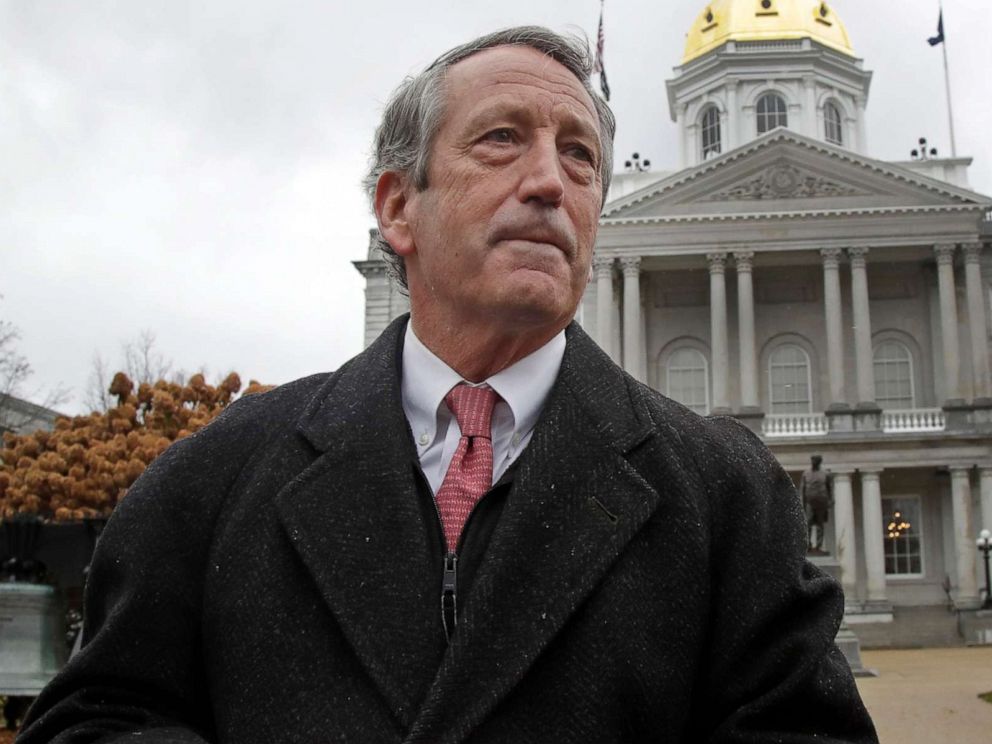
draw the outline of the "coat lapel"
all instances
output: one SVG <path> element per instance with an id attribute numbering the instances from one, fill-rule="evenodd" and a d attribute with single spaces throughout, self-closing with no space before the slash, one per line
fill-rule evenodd
<path id="1" fill-rule="evenodd" d="M 559 377 L 526 452 L 522 455 L 510 496 L 473 585 L 472 594 L 428 696 L 407 741 L 453 744 L 463 741 L 515 685 L 582 602 L 589 595 L 657 505 L 660 496 L 635 471 L 623 456 L 652 434 L 651 423 L 638 391 L 577 326 L 572 325 Z"/>
<path id="2" fill-rule="evenodd" d="M 300 432 L 322 453 L 311 466 L 279 493 L 275 505 L 287 534 L 343 632 L 405 731 L 409 727 L 437 669 L 444 646 L 437 619 L 437 587 L 430 567 L 427 540 L 414 476 L 416 455 L 402 409 L 399 381 L 400 338 L 405 327 L 405 318 L 393 323 L 371 347 L 334 374 L 301 420 Z"/>

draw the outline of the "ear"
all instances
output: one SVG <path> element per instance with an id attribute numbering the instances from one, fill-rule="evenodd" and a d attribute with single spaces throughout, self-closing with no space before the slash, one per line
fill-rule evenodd
<path id="1" fill-rule="evenodd" d="M 380 175 L 376 185 L 374 207 L 381 235 L 399 256 L 405 257 L 413 253 L 415 248 L 408 211 L 410 206 L 407 192 L 408 184 L 405 176 L 393 171 L 386 171 Z"/>

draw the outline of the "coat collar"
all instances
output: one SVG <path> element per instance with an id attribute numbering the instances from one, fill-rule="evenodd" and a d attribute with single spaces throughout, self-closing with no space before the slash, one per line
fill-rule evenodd
<path id="1" fill-rule="evenodd" d="M 323 454 L 277 496 L 277 508 L 292 542 L 364 666 L 379 687 L 410 742 L 462 742 L 515 685 L 580 604 L 590 594 L 656 506 L 660 497 L 627 462 L 626 455 L 654 431 L 641 389 L 617 368 L 574 322 L 569 328 L 562 367 L 529 445 L 519 461 L 513 487 L 450 645 L 436 634 L 440 578 L 432 575 L 429 552 L 415 485 L 416 453 L 400 402 L 399 361 L 405 317 L 392 323 L 374 344 L 332 376 L 301 418 L 299 431 Z"/>
<path id="2" fill-rule="evenodd" d="M 375 343 L 332 375 L 312 401 L 298 423 L 298 431 L 322 454 L 276 497 L 276 509 L 290 539 L 343 632 L 404 731 L 408 729 L 430 685 L 445 646 L 438 619 L 439 590 L 431 569 L 431 549 L 423 522 L 416 482 L 417 456 L 400 401 L 399 369 L 404 318 L 390 325 Z"/>

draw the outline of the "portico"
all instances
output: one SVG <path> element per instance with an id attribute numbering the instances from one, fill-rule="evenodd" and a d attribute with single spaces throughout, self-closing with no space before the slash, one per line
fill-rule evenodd
<path id="1" fill-rule="evenodd" d="M 945 602 L 943 579 L 948 575 L 954 606 L 970 609 L 979 601 L 973 533 L 992 518 L 992 429 L 986 415 L 990 385 L 986 288 L 992 275 L 992 250 L 985 246 L 984 217 L 992 201 L 980 195 L 780 129 L 718 158 L 606 203 L 597 245 L 593 281 L 584 300 L 584 325 L 635 377 L 704 414 L 730 413 L 759 433 L 797 480 L 812 453 L 821 454 L 834 477 L 834 507 L 827 539 L 839 563 L 852 623 L 892 621 L 894 606 Z"/>
<path id="2" fill-rule="evenodd" d="M 705 411 L 763 415 L 760 432 L 769 437 L 816 436 L 830 432 L 934 430 L 978 420 L 967 411 L 988 406 L 990 383 L 980 225 L 990 202 L 986 197 L 923 177 L 872 161 L 781 129 L 718 159 L 608 203 L 603 216 L 592 283 L 585 299 L 585 326 L 633 375 L 666 390 L 670 387 L 660 356 L 667 345 L 687 334 L 705 356 L 708 381 Z M 767 369 L 768 343 L 791 333 L 809 358 L 803 362 L 809 376 L 803 400 L 777 400 Z M 890 336 L 920 358 L 909 358 L 912 406 L 895 406 L 889 379 L 879 395 L 875 381 L 887 360 L 877 357 L 878 346 Z M 892 313 L 893 300 L 916 299 L 911 319 Z M 739 185 L 742 176 L 751 189 L 775 188 L 774 199 L 758 198 Z M 781 312 L 800 314 L 791 325 L 781 323 Z M 941 350 L 924 360 L 931 337 Z"/>

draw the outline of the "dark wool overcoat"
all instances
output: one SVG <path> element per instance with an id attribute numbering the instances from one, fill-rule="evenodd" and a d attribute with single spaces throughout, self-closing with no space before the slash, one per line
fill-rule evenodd
<path id="1" fill-rule="evenodd" d="M 399 360 L 406 318 L 394 323 L 370 348 L 332 374 L 311 377 L 235 403 L 208 428 L 176 444 L 152 464 L 115 511 L 98 545 L 86 594 L 84 646 L 37 700 L 18 742 L 230 743 L 483 744 L 652 742 L 661 743 L 876 742 L 875 734 L 845 661 L 833 642 L 844 609 L 839 586 L 806 562 L 802 507 L 790 480 L 757 438 L 730 418 L 701 418 L 628 377 L 573 323 L 562 365 L 529 445 L 517 463 L 512 484 L 450 642 L 441 629 L 439 587 L 414 478 L 417 456 L 400 401 Z"/>

